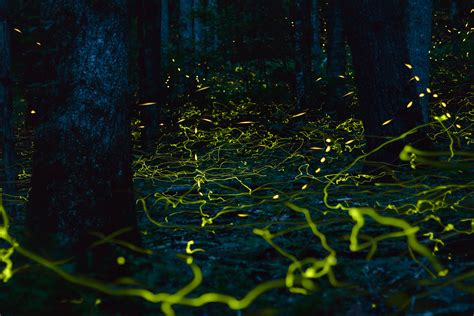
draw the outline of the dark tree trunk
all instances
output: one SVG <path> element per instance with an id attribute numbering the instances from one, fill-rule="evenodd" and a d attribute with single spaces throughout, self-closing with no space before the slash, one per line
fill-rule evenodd
<path id="1" fill-rule="evenodd" d="M 210 33 L 208 34 L 209 42 L 209 50 L 212 51 L 217 51 L 219 44 L 219 42 L 217 30 L 217 21 L 219 16 L 218 13 L 218 5 L 217 0 L 208 0 L 208 9 L 210 17 L 209 26 L 210 24 Z"/>
<path id="2" fill-rule="evenodd" d="M 179 95 L 183 95 L 191 86 L 190 81 L 186 76 L 192 77 L 194 55 L 193 48 L 193 0 L 179 0 L 179 49 L 182 60 L 182 71 L 179 75 L 177 90 Z"/>
<path id="3" fill-rule="evenodd" d="M 433 0 L 408 0 L 406 25 L 407 27 L 407 38 L 409 57 L 410 62 L 413 67 L 414 74 L 418 76 L 420 80 L 417 84 L 418 94 L 424 93 L 424 95 L 420 100 L 424 123 L 428 123 L 430 119 L 429 106 L 429 95 L 426 90 L 429 86 L 429 71 L 430 65 L 429 52 L 431 48 L 432 22 L 432 18 Z"/>
<path id="4" fill-rule="evenodd" d="M 128 72 L 127 33 L 128 23 L 126 0 L 111 0 L 104 2 L 81 0 L 43 0 L 43 16 L 53 22 L 50 40 L 43 45 L 57 48 L 57 53 L 47 59 L 55 65 L 58 87 L 44 109 L 35 136 L 35 152 L 33 158 L 33 173 L 28 216 L 28 228 L 34 246 L 42 251 L 53 249 L 61 251 L 61 256 L 66 257 L 71 254 L 77 254 L 97 238 L 90 235 L 90 231 L 108 234 L 129 227 L 129 233 L 123 234 L 117 238 L 138 242 L 135 213 L 133 206 L 129 109 L 127 105 Z M 109 269 L 104 262 L 114 263 L 115 258 L 110 251 L 110 246 L 106 245 L 94 249 L 100 255 L 93 255 L 92 267 L 83 260 L 84 269 Z"/>
<path id="5" fill-rule="evenodd" d="M 158 139 L 161 110 L 163 103 L 160 97 L 162 89 L 161 70 L 160 64 L 161 60 L 161 0 L 141 0 L 137 2 L 138 6 L 138 23 L 140 38 L 140 51 L 139 55 L 140 75 L 140 91 L 141 89 L 140 103 L 142 104 L 143 124 L 145 128 L 143 133 L 145 146 L 148 150 L 153 148 Z"/>
<path id="6" fill-rule="evenodd" d="M 327 41 L 328 45 L 327 64 L 328 88 L 328 95 L 329 111 L 337 113 L 337 114 L 340 119 L 344 119 L 347 115 L 347 111 L 344 100 L 341 98 L 345 92 L 345 79 L 340 76 L 345 76 L 346 68 L 346 49 L 344 31 L 344 27 L 341 4 L 341 0 L 333 0 L 329 2 L 328 15 L 328 30 Z"/>
<path id="7" fill-rule="evenodd" d="M 9 199 L 8 195 L 16 195 L 16 170 L 15 137 L 13 123 L 13 110 L 11 96 L 11 86 L 12 82 L 11 73 L 11 53 L 10 32 L 8 2 L 7 0 L 0 0 L 0 124 L 2 132 L 3 149 L 3 165 L 5 178 L 2 180 L 4 197 L 5 201 Z"/>
<path id="8" fill-rule="evenodd" d="M 385 141 L 389 137 L 398 136 L 416 126 L 422 122 L 422 114 L 412 71 L 403 65 L 409 61 L 404 20 L 406 12 L 405 1 L 399 0 L 356 0 L 343 0 L 343 6 L 344 20 L 346 24 L 346 31 L 352 52 L 360 110 L 360 116 L 364 124 L 368 150 L 372 150 Z M 402 145 L 397 145 L 379 152 L 370 158 L 377 161 L 390 162 L 396 160 Z M 406 108 L 410 101 L 414 101 L 413 106 Z"/>
<path id="9" fill-rule="evenodd" d="M 295 63 L 296 67 L 295 71 L 296 75 L 296 110 L 299 111 L 308 107 L 308 94 L 310 89 L 311 57 L 311 41 L 310 0 L 295 0 L 295 11 L 296 15 L 295 20 Z"/>
<path id="10" fill-rule="evenodd" d="M 311 25 L 312 39 L 311 43 L 312 61 L 312 71 L 316 74 L 321 74 L 322 70 L 323 58 L 323 52 L 321 47 L 320 32 L 319 9 L 319 0 L 311 0 Z"/>
<path id="11" fill-rule="evenodd" d="M 202 57 L 203 49 L 203 28 L 202 13 L 203 9 L 201 0 L 193 0 L 193 15 L 194 37 L 194 44 L 195 62 L 200 63 Z"/>
<path id="12" fill-rule="evenodd" d="M 163 69 L 167 69 L 169 62 L 170 37 L 169 20 L 169 0 L 161 0 L 161 36 L 162 56 L 162 60 L 161 64 Z"/>

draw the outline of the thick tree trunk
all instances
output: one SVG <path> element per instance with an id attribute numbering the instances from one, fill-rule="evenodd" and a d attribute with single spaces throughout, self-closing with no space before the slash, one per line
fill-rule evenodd
<path id="1" fill-rule="evenodd" d="M 346 31 L 351 48 L 360 108 L 360 116 L 363 121 L 369 150 L 374 149 L 390 137 L 397 136 L 413 128 L 422 122 L 422 114 L 415 81 L 413 72 L 404 65 L 409 61 L 404 23 L 406 11 L 405 2 L 398 0 L 356 0 L 343 0 L 343 6 L 344 20 L 346 24 Z M 401 145 L 388 148 L 371 156 L 371 160 L 388 162 L 397 159 Z M 413 101 L 413 105 L 407 108 L 408 103 Z"/>
<path id="2" fill-rule="evenodd" d="M 164 103 L 160 99 L 162 83 L 160 61 L 161 63 L 161 0 L 140 0 L 138 3 L 138 16 L 140 32 L 141 36 L 140 41 L 140 58 L 139 62 L 141 75 L 141 91 L 140 102 L 146 106 L 142 109 L 144 129 L 144 143 L 147 149 L 152 149 L 158 139 L 160 118 L 160 110 Z"/>
<path id="3" fill-rule="evenodd" d="M 8 0 L 0 0 L 0 124 L 2 132 L 3 149 L 3 165 L 5 178 L 2 180 L 3 184 L 3 193 L 7 195 L 16 195 L 16 170 L 15 137 L 13 123 L 13 110 L 11 96 L 11 57 L 10 30 L 8 8 Z M 4 195 L 5 202 L 8 198 Z"/>
<path id="4" fill-rule="evenodd" d="M 344 27 L 341 4 L 341 0 L 333 0 L 329 2 L 328 25 L 328 30 L 327 41 L 328 45 L 327 64 L 328 88 L 328 96 L 329 110 L 335 112 L 340 119 L 344 119 L 347 114 L 345 103 L 342 97 L 345 92 L 344 78 L 340 76 L 345 76 L 346 68 L 346 48 L 344 32 Z"/>
<path id="5" fill-rule="evenodd" d="M 319 9 L 319 0 L 311 0 L 311 25 L 312 39 L 311 43 L 312 59 L 312 69 L 313 73 L 317 74 L 321 74 L 322 70 L 323 58 L 323 52 L 321 47 L 320 32 Z"/>
<path id="6" fill-rule="evenodd" d="M 429 95 L 426 90 L 429 86 L 429 71 L 430 65 L 429 52 L 431 48 L 432 18 L 433 0 L 408 0 L 406 25 L 407 27 L 407 38 L 409 58 L 410 62 L 413 67 L 414 74 L 418 76 L 420 80 L 417 84 L 417 91 L 420 95 L 422 92 L 425 96 L 420 99 L 420 101 L 424 122 L 428 123 L 430 119 L 429 106 Z"/>
<path id="7" fill-rule="evenodd" d="M 295 110 L 299 111 L 308 107 L 308 94 L 310 89 L 311 51 L 311 39 L 310 0 L 295 0 L 295 11 L 296 15 L 295 22 L 295 63 L 296 67 L 295 71 L 296 77 L 296 106 Z"/>
<path id="8" fill-rule="evenodd" d="M 77 253 L 98 238 L 89 234 L 95 232 L 107 234 L 129 227 L 129 232 L 117 237 L 134 242 L 138 241 L 132 191 L 131 148 L 129 110 L 127 105 L 128 73 L 127 32 L 128 21 L 126 9 L 126 0 L 109 0 L 105 2 L 82 0 L 43 0 L 43 13 L 45 18 L 55 23 L 51 30 L 51 40 L 43 45 L 57 48 L 57 53 L 46 60 L 54 64 L 59 85 L 43 113 L 35 135 L 35 152 L 33 158 L 33 173 L 28 216 L 28 228 L 36 248 L 48 248 L 48 243 L 53 241 L 52 248 L 60 250 L 62 258 Z M 87 269 L 106 269 L 104 262 L 114 263 L 115 257 L 111 256 L 109 244 L 92 249 L 101 255 L 93 255 L 93 267 L 85 263 Z"/>

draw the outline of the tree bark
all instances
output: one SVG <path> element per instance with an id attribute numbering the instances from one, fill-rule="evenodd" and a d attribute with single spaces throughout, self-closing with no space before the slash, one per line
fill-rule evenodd
<path id="1" fill-rule="evenodd" d="M 299 111 L 308 107 L 308 97 L 310 81 L 311 59 L 311 33 L 310 8 L 310 0 L 295 0 L 295 11 L 296 15 L 295 20 L 295 58 L 296 90 L 296 106 L 295 110 Z"/>
<path id="2" fill-rule="evenodd" d="M 141 77 L 140 88 L 141 92 L 140 103 L 147 104 L 142 109 L 144 130 L 143 133 L 144 143 L 147 150 L 154 149 L 154 144 L 158 141 L 160 117 L 161 115 L 160 106 L 164 105 L 160 97 L 162 89 L 161 70 L 160 64 L 161 62 L 161 0 L 140 0 L 138 3 L 138 16 L 140 32 L 140 46 L 139 61 Z"/>
<path id="3" fill-rule="evenodd" d="M 3 192 L 5 201 L 9 198 L 4 195 L 16 195 L 16 163 L 15 140 L 15 136 L 13 124 L 13 109 L 11 95 L 11 86 L 12 82 L 11 73 L 11 54 L 10 31 L 8 0 L 0 0 L 0 126 L 2 127 L 3 145 L 3 165 L 4 169 Z"/>
<path id="4" fill-rule="evenodd" d="M 346 70 L 346 48 L 344 32 L 344 27 L 341 4 L 341 0 L 333 0 L 329 2 L 328 15 L 328 33 L 327 37 L 328 49 L 327 65 L 328 87 L 328 102 L 330 107 L 329 111 L 334 111 L 341 120 L 347 117 L 347 111 L 344 100 L 341 98 L 345 92 L 345 79 L 339 76 L 345 76 Z"/>
<path id="5" fill-rule="evenodd" d="M 431 48 L 432 20 L 432 16 L 433 4 L 432 0 L 408 0 L 406 25 L 407 27 L 407 34 L 408 50 L 410 63 L 413 67 L 414 74 L 418 76 L 420 80 L 417 84 L 417 93 L 426 95 L 420 99 L 420 103 L 422 111 L 424 124 L 430 122 L 429 103 L 429 95 L 426 90 L 429 86 L 429 71 L 430 65 L 429 52 Z"/>
<path id="6" fill-rule="evenodd" d="M 47 59 L 55 65 L 58 86 L 43 111 L 35 135 L 35 152 L 33 158 L 32 187 L 28 212 L 28 229 L 33 243 L 37 249 L 48 251 L 52 248 L 61 252 L 61 257 L 80 253 L 96 238 L 89 233 L 96 232 L 107 234 L 129 227 L 129 232 L 117 238 L 138 242 L 135 213 L 133 206 L 129 109 L 127 105 L 128 73 L 127 23 L 126 0 L 111 0 L 104 2 L 81 0 L 42 0 L 43 17 L 53 23 L 50 39 L 44 46 L 56 47 L 56 53 Z M 113 263 L 115 258 L 109 244 L 90 250 L 100 252 L 93 256 L 92 267 L 83 261 L 86 269 L 112 269 L 103 262 Z"/>
<path id="7" fill-rule="evenodd" d="M 404 21 L 406 12 L 405 2 L 401 0 L 356 0 L 343 0 L 343 10 L 345 27 L 352 53 L 360 110 L 360 116 L 364 124 L 368 150 L 372 150 L 391 137 L 398 136 L 416 126 L 422 122 L 422 114 L 415 81 L 413 72 L 403 65 L 409 61 Z M 402 145 L 396 145 L 385 149 L 371 156 L 371 160 L 390 162 L 396 160 Z M 407 108 L 408 102 L 414 102 L 411 107 Z"/>
<path id="8" fill-rule="evenodd" d="M 312 39 L 311 43 L 312 57 L 312 69 L 313 73 L 317 74 L 321 74 L 322 70 L 323 56 L 323 52 L 321 47 L 320 32 L 319 9 L 319 4 L 318 0 L 311 0 L 311 25 Z"/>

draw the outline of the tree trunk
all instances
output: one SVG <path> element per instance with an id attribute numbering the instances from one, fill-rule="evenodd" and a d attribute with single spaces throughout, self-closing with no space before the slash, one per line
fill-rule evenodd
<path id="1" fill-rule="evenodd" d="M 202 9 L 202 5 L 201 0 L 193 0 L 193 15 L 194 37 L 194 44 L 195 62 L 199 64 L 201 60 L 203 51 L 203 32 Z"/>
<path id="2" fill-rule="evenodd" d="M 318 0 L 311 0 L 311 23 L 312 39 L 311 43 L 312 57 L 312 69 L 313 73 L 317 74 L 321 74 L 322 70 L 323 56 L 322 48 L 321 47 L 320 32 L 319 9 Z"/>
<path id="3" fill-rule="evenodd" d="M 170 57 L 169 56 L 170 43 L 169 14 L 169 0 L 161 0 L 161 36 L 162 56 L 162 60 L 161 64 L 163 69 L 167 69 L 168 67 Z"/>
<path id="4" fill-rule="evenodd" d="M 342 119 L 346 118 L 347 114 L 345 103 L 342 97 L 345 92 L 345 79 L 340 76 L 345 76 L 346 68 L 346 49 L 344 31 L 344 27 L 341 4 L 341 0 L 333 0 L 329 2 L 328 15 L 328 33 L 327 37 L 328 49 L 327 65 L 328 87 L 328 95 L 329 111 L 337 113 L 338 117 Z"/>
<path id="5" fill-rule="evenodd" d="M 161 91 L 161 69 L 160 65 L 161 59 L 161 23 L 160 19 L 161 13 L 161 0 L 140 0 L 138 3 L 138 13 L 140 40 L 140 59 L 139 61 L 141 77 L 141 82 L 140 91 L 141 89 L 140 103 L 145 104 L 142 110 L 143 118 L 143 123 L 145 127 L 143 134 L 145 147 L 149 150 L 154 148 L 154 145 L 158 139 L 160 118 L 160 108 L 164 105 L 160 99 Z"/>
<path id="6" fill-rule="evenodd" d="M 310 8 L 310 0 L 295 0 L 295 11 L 296 15 L 295 22 L 295 63 L 296 67 L 295 71 L 296 75 L 296 111 L 300 111 L 308 107 L 308 97 L 310 81 L 311 59 L 311 33 Z"/>
<path id="7" fill-rule="evenodd" d="M 209 21 L 210 27 L 210 33 L 209 35 L 210 43 L 209 47 L 211 51 L 217 51 L 219 44 L 219 42 L 217 30 L 217 21 L 219 16 L 218 13 L 218 5 L 217 0 L 208 0 L 208 9 L 210 17 Z"/>
<path id="8" fill-rule="evenodd" d="M 420 101 L 424 123 L 428 123 L 430 119 L 429 106 L 429 95 L 426 90 L 429 86 L 429 71 L 430 65 L 429 52 L 431 48 L 432 20 L 432 13 L 433 5 L 432 0 L 408 0 L 407 9 L 407 17 L 406 21 L 408 50 L 410 63 L 413 67 L 414 74 L 418 76 L 420 80 L 417 84 L 418 94 L 423 93 L 425 96 L 420 99 Z"/>
<path id="9" fill-rule="evenodd" d="M 194 52 L 193 51 L 193 0 L 180 0 L 179 3 L 179 49 L 182 60 L 182 71 L 179 76 L 177 87 L 177 91 L 179 95 L 183 95 L 190 86 L 190 78 L 187 78 L 186 75 L 191 76 L 193 69 Z"/>
<path id="10" fill-rule="evenodd" d="M 8 198 L 8 195 L 16 195 L 16 168 L 15 163 L 16 159 L 15 148 L 15 136 L 13 124 L 13 110 L 11 96 L 11 86 L 12 82 L 11 75 L 11 55 L 10 30 L 8 8 L 8 0 L 0 0 L 0 126 L 2 127 L 3 145 L 3 164 L 4 170 L 3 191 L 5 202 Z"/>
<path id="11" fill-rule="evenodd" d="M 37 250 L 59 250 L 62 258 L 72 254 L 78 255 L 96 238 L 89 233 L 96 232 L 107 234 L 129 227 L 129 232 L 117 238 L 138 242 L 132 191 L 131 146 L 129 111 L 127 104 L 128 92 L 128 58 L 127 35 L 128 19 L 126 9 L 126 0 L 109 0 L 105 2 L 82 0 L 43 0 L 43 17 L 54 23 L 49 41 L 44 43 L 46 47 L 56 45 L 57 52 L 46 59 L 55 65 L 58 86 L 43 111 L 35 135 L 35 152 L 33 158 L 33 168 L 32 187 L 28 212 L 28 229 Z M 82 261 L 84 269 L 112 269 L 104 262 L 113 263 L 116 258 L 110 250 L 111 245 L 107 244 L 93 249 L 92 264 Z"/>
<path id="12" fill-rule="evenodd" d="M 346 32 L 351 47 L 360 109 L 360 116 L 364 124 L 368 150 L 372 150 L 385 141 L 390 137 L 397 136 L 413 128 L 422 122 L 422 114 L 415 81 L 413 72 L 404 65 L 409 61 L 404 23 L 406 10 L 402 0 L 367 0 L 363 1 L 343 0 L 343 6 L 344 20 L 346 24 Z M 402 145 L 398 145 L 385 149 L 370 157 L 378 161 L 389 162 L 396 160 Z M 407 108 L 408 103 L 413 102 L 412 106 Z"/>

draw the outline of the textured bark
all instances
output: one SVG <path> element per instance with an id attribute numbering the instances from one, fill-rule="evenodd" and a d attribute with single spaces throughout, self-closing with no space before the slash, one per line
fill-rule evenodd
<path id="1" fill-rule="evenodd" d="M 138 6 L 138 14 L 140 41 L 139 63 L 140 67 L 140 86 L 141 94 L 140 99 L 141 103 L 155 103 L 142 109 L 144 129 L 143 134 L 145 147 L 151 150 L 158 139 L 160 118 L 160 107 L 163 103 L 159 102 L 162 89 L 161 70 L 160 64 L 161 60 L 161 0 L 141 0 L 137 2 Z"/>
<path id="2" fill-rule="evenodd" d="M 44 110 L 35 134 L 35 152 L 33 158 L 33 173 L 28 216 L 28 227 L 33 243 L 40 249 L 52 247 L 61 251 L 61 256 L 76 254 L 98 238 L 90 236 L 90 231 L 108 234 L 124 228 L 131 228 L 130 232 L 117 237 L 137 242 L 138 238 L 135 215 L 133 206 L 129 109 L 127 105 L 128 70 L 127 34 L 128 18 L 126 12 L 126 0 L 93 1 L 83 0 L 43 0 L 43 16 L 55 24 L 51 29 L 50 40 L 43 45 L 57 48 L 57 52 L 44 61 L 54 63 L 59 84 Z M 101 251 L 98 256 L 93 256 L 93 268 L 104 268 L 103 261 L 114 262 L 108 244 L 92 250 Z"/>
<path id="3" fill-rule="evenodd" d="M 323 52 L 321 47 L 320 32 L 319 9 L 319 0 L 311 0 L 311 25 L 312 39 L 311 43 L 312 61 L 312 71 L 316 74 L 321 74 L 322 70 L 323 58 Z"/>
<path id="4" fill-rule="evenodd" d="M 409 57 L 410 62 L 414 69 L 414 74 L 418 76 L 420 80 L 417 84 L 418 94 L 424 93 L 425 97 L 421 98 L 420 101 L 424 122 L 428 123 L 430 119 L 429 106 L 429 95 L 426 90 L 429 86 L 429 73 L 430 65 L 429 52 L 431 48 L 432 20 L 432 16 L 433 4 L 432 0 L 408 0 L 407 9 L 407 17 L 406 21 L 407 31 L 407 38 Z"/>
<path id="5" fill-rule="evenodd" d="M 13 110 L 11 96 L 11 54 L 10 31 L 8 8 L 8 0 L 0 0 L 0 125 L 2 130 L 3 156 L 4 179 L 2 180 L 3 186 L 3 194 L 12 195 L 16 194 L 16 171 L 15 136 L 12 118 L 13 114 Z"/>
<path id="6" fill-rule="evenodd" d="M 167 69 L 170 59 L 169 55 L 170 45 L 169 10 L 169 0 L 161 0 L 161 34 L 162 60 L 161 64 L 163 69 Z"/>
<path id="7" fill-rule="evenodd" d="M 414 74 L 404 65 L 409 59 L 407 47 L 404 21 L 406 12 L 405 1 L 401 0 L 343 0 L 343 7 L 344 19 L 349 42 L 352 52 L 360 110 L 360 116 L 363 121 L 369 150 L 373 149 L 385 141 L 387 137 L 398 136 L 422 122 L 422 115 L 419 101 L 417 97 L 415 80 L 410 80 Z M 379 152 L 370 158 L 380 161 L 394 161 L 398 156 L 400 146 L 394 146 Z M 409 108 L 405 107 L 410 101 L 414 101 L 413 106 Z M 389 123 L 384 125 L 388 120 L 394 120 Z"/>
<path id="8" fill-rule="evenodd" d="M 295 0 L 295 11 L 296 15 L 295 22 L 295 63 L 296 67 L 295 71 L 296 77 L 296 110 L 300 111 L 308 106 L 308 97 L 310 80 L 311 60 L 311 33 L 310 8 L 310 0 Z"/>
<path id="9" fill-rule="evenodd" d="M 328 25 L 328 33 L 327 37 L 328 47 L 327 67 L 328 85 L 328 101 L 330 106 L 330 110 L 336 112 L 341 119 L 346 117 L 347 113 L 342 97 L 345 91 L 344 79 L 339 76 L 345 76 L 346 68 L 346 49 L 344 31 L 344 27 L 341 4 L 341 0 L 334 0 L 329 2 Z"/>

